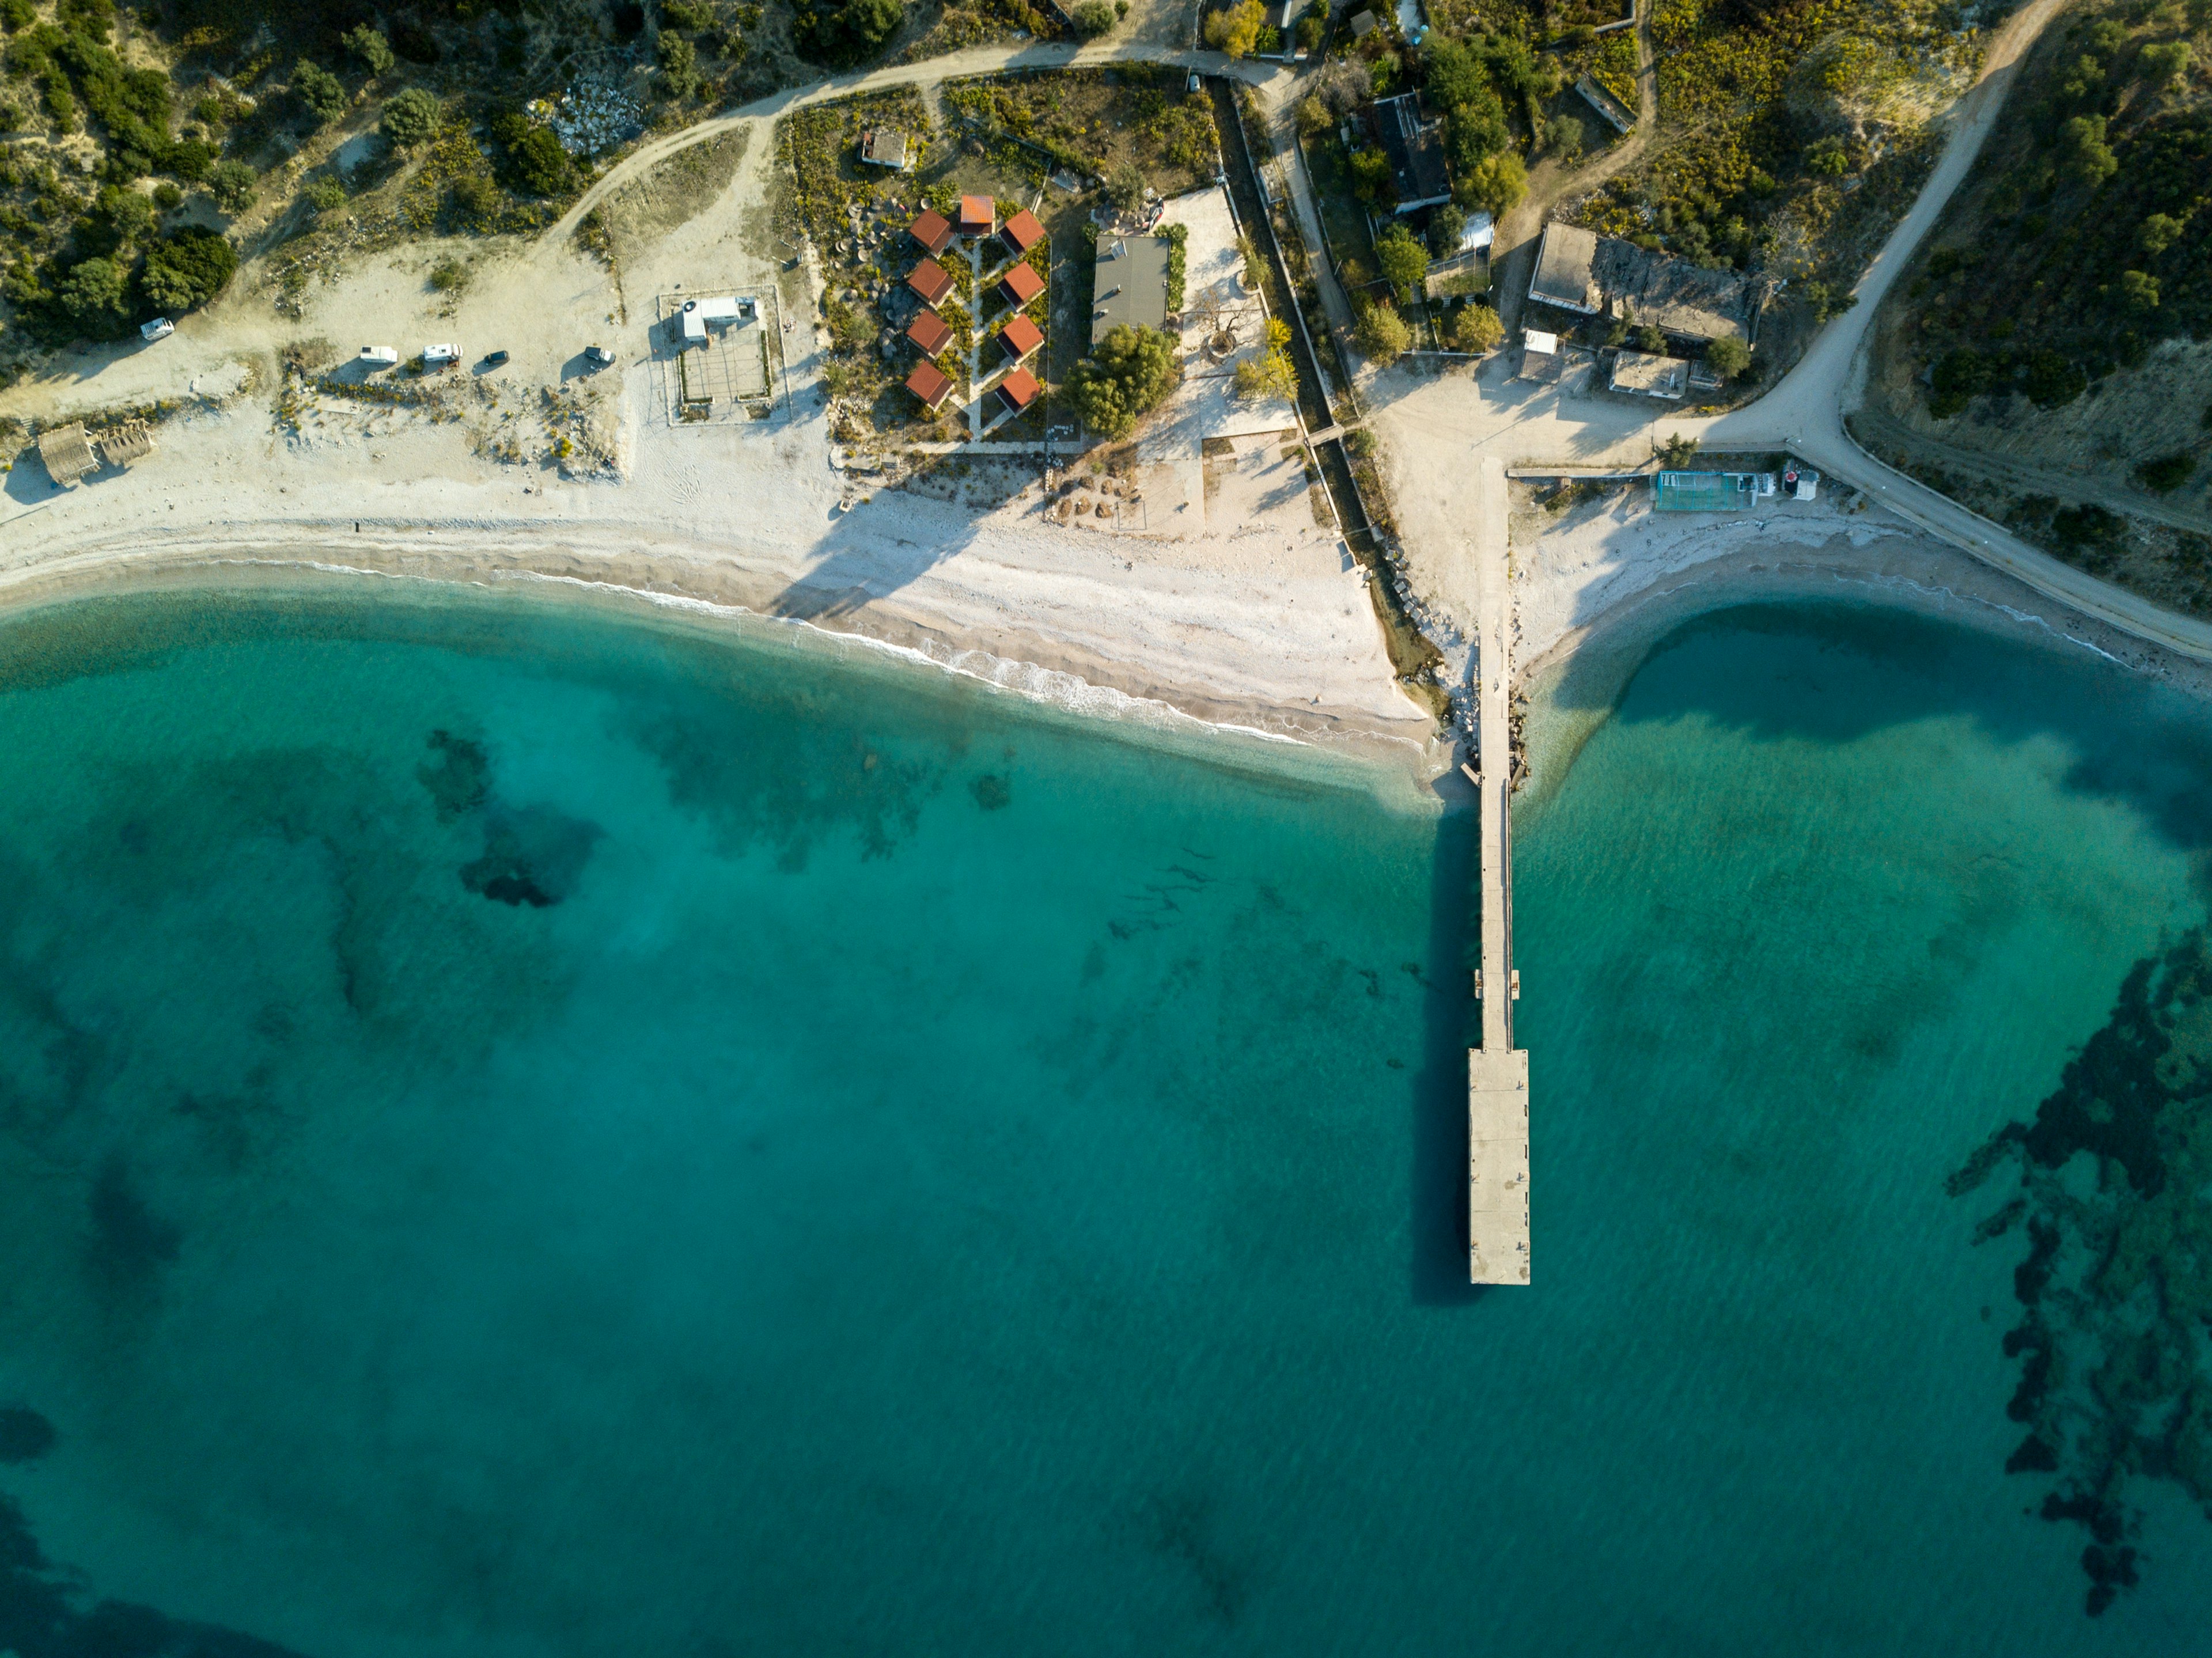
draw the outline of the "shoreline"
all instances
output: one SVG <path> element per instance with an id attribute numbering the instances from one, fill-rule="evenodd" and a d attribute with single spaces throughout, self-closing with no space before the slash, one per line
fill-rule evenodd
<path id="1" fill-rule="evenodd" d="M 1163 698 L 1137 695 L 1060 667 L 1009 658 L 975 645 L 908 645 L 867 631 L 622 582 L 608 573 L 591 577 L 512 563 L 421 569 L 311 557 L 304 546 L 292 556 L 143 553 L 125 557 L 105 553 L 0 576 L 0 626 L 77 605 L 166 595 L 243 593 L 278 600 L 359 602 L 371 582 L 388 583 L 401 600 L 448 612 L 472 604 L 564 610 L 649 629 L 678 631 L 734 648 L 761 648 L 781 641 L 899 673 L 927 669 L 942 681 L 1019 698 L 1041 717 L 1079 723 L 1095 735 L 1171 750 L 1181 756 L 1237 771 L 1295 772 L 1310 781 L 1372 789 L 1422 805 L 1436 803 L 1435 779 L 1449 771 L 1447 747 L 1347 724 L 1293 733 L 1279 726 L 1293 711 L 1249 704 L 1250 723 L 1238 720 L 1237 704 L 1206 702 L 1212 719 Z"/>
<path id="2" fill-rule="evenodd" d="M 1836 511 L 1764 523 L 1705 517 L 1653 527 L 1648 510 L 1576 537 L 1566 525 L 1561 542 L 1584 553 L 1599 544 L 1616 553 L 1650 537 L 1676 547 L 1705 531 L 1698 556 L 1676 559 L 1650 557 L 1639 572 L 1632 557 L 1613 568 L 1641 582 L 1610 584 L 1604 604 L 1543 640 L 1542 648 L 1515 669 L 1515 706 L 1529 713 L 1523 740 L 1528 776 L 1520 804 L 1538 806 L 1564 781 L 1583 744 L 1608 720 L 1630 681 L 1664 638 L 1699 617 L 1746 605 L 1833 603 L 1894 608 L 2054 653 L 2085 654 L 2200 701 L 2212 701 L 2212 668 L 2100 623 L 1875 508 L 1860 513 Z M 1516 572 L 1536 591 L 1538 609 L 1577 593 L 1558 562 Z M 1556 695 L 1571 673 L 1577 683 L 1575 706 L 1559 703 Z"/>

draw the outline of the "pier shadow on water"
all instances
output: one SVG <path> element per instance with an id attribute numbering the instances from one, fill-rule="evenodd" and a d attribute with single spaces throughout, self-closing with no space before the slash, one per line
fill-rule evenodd
<path id="1" fill-rule="evenodd" d="M 1469 1284 L 1467 1188 L 1468 1112 L 1467 1048 L 1479 1035 L 1479 1006 L 1472 994 L 1471 972 L 1480 950 L 1479 823 L 1473 790 L 1455 766 L 1432 785 L 1446 808 L 1438 820 L 1431 871 L 1429 933 L 1425 950 L 1423 1042 L 1420 1067 L 1413 1081 L 1411 1105 L 1409 1268 L 1411 1296 L 1416 1305 L 1462 1306 L 1480 1298 L 1487 1287 Z"/>

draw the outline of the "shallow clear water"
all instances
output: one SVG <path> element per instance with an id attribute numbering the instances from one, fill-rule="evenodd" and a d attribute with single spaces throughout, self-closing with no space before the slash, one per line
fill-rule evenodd
<path id="1" fill-rule="evenodd" d="M 2150 1503 L 2143 1585 L 2086 1619 L 2075 1531 L 2024 1515 L 2041 1489 L 2006 1475 L 2009 1244 L 1981 1245 L 1942 1180 L 1999 1123 L 2030 1111 L 2160 932 L 2201 919 L 2212 723 L 2106 671 L 1901 617 L 1840 610 L 1735 612 L 1667 641 L 1552 795 L 1524 811 L 1516 858 L 1522 1035 L 1534 1058 L 1535 1288 L 1473 1295 L 1458 1284 L 1469 825 L 1397 781 L 1234 740 L 1176 744 L 1087 725 L 870 656 L 476 600 L 434 609 L 338 590 L 311 600 L 145 598 L 19 618 L 0 634 L 0 1402 L 52 1424 L 52 1448 L 0 1442 L 16 1555 L 0 1546 L 0 1648 L 40 1658 L 104 1598 L 158 1610 L 76 1628 L 77 1651 L 143 1652 L 188 1619 L 314 1654 L 897 1652 L 2126 1652 L 2192 1650 L 2212 1606 L 2212 1527 L 2178 1502 Z"/>

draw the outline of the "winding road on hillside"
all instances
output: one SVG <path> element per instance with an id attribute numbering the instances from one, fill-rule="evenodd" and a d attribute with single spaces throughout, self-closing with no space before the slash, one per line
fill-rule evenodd
<path id="1" fill-rule="evenodd" d="M 1854 290 L 1855 306 L 1825 326 L 1804 356 L 1771 392 L 1744 408 L 1711 419 L 1666 422 L 1662 435 L 1686 434 L 1717 451 L 1786 447 L 1829 476 L 1846 482 L 1911 522 L 2041 592 L 2113 627 L 2196 659 L 2212 659 L 2212 623 L 2184 616 L 2063 563 L 1939 492 L 1890 467 L 1863 449 L 1847 429 L 1844 418 L 1862 399 L 1867 370 L 1867 346 L 1876 312 L 1917 244 L 1928 234 L 1973 164 L 2028 51 L 2065 0 L 2036 0 L 2009 20 L 1993 39 L 1981 78 L 1959 106 L 1954 131 L 1935 173 Z"/>

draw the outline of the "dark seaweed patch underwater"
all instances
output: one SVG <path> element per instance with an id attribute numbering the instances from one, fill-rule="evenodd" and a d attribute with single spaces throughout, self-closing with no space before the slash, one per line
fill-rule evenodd
<path id="1" fill-rule="evenodd" d="M 2203 929 L 2191 930 L 2163 955 L 2142 959 L 2127 975 L 2110 1018 L 2069 1064 L 2032 1121 L 2008 1123 L 1949 1180 L 1954 1196 L 1977 1189 L 2002 1163 L 2016 1164 L 2021 1188 L 1978 1228 L 1978 1240 L 1994 1238 L 2024 1225 L 2028 1251 L 2014 1274 L 2022 1318 L 2004 1337 L 2004 1351 L 2021 1366 L 2008 1414 L 2028 1430 L 2007 1462 L 2007 1472 L 2057 1476 L 2040 1506 L 2043 1518 L 2079 1523 L 2091 1536 L 2081 1557 L 2093 1617 L 2139 1581 L 2141 1513 L 2126 1501 L 2133 1480 L 2172 1480 L 2212 1516 L 2212 1370 L 2205 1347 L 2212 1303 L 2212 968 Z"/>

